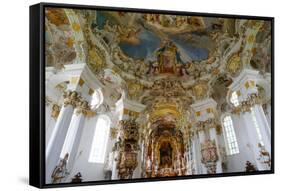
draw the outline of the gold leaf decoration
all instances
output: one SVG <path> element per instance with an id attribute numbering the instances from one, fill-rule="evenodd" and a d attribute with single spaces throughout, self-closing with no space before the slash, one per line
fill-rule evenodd
<path id="1" fill-rule="evenodd" d="M 228 62 L 226 66 L 227 71 L 232 75 L 236 75 L 239 70 L 240 72 L 241 66 L 241 59 L 239 53 L 237 53 L 232 56 L 231 57 Z"/>

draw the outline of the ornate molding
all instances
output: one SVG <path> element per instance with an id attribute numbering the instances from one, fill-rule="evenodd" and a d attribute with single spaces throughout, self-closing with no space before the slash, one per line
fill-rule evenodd
<path id="1" fill-rule="evenodd" d="M 200 131 L 208 130 L 208 129 L 212 128 L 216 128 L 217 131 L 217 129 L 219 124 L 215 118 L 211 118 L 204 121 L 201 121 L 197 122 L 197 132 Z"/>
<path id="2" fill-rule="evenodd" d="M 262 104 L 262 101 L 260 97 L 257 93 L 253 93 L 249 95 L 246 99 L 247 100 L 242 101 L 240 105 L 236 107 L 233 108 L 232 113 L 235 114 L 239 115 L 241 113 L 249 112 L 251 111 L 251 107 L 255 106 L 253 105 L 258 105 Z"/>
<path id="3" fill-rule="evenodd" d="M 208 83 L 207 81 L 200 81 L 195 85 L 194 85 L 192 89 L 193 91 L 193 93 L 197 100 L 203 99 L 207 97 L 208 95 L 209 88 Z"/>
<path id="4" fill-rule="evenodd" d="M 228 61 L 226 65 L 226 70 L 233 76 L 234 76 L 240 71 L 241 71 L 242 66 L 240 56 L 241 58 L 240 53 L 235 53 L 235 54 L 231 56 L 231 57 Z"/>
<path id="5" fill-rule="evenodd" d="M 266 150 L 264 146 L 259 143 L 258 146 L 260 150 L 260 152 L 258 160 L 262 163 L 266 165 L 270 170 L 271 166 L 271 157 L 270 153 Z"/>
<path id="6" fill-rule="evenodd" d="M 110 138 L 112 139 L 116 139 L 117 138 L 118 130 L 120 129 L 116 128 L 110 128 Z"/>
<path id="7" fill-rule="evenodd" d="M 215 174 L 216 172 L 216 162 L 218 161 L 219 157 L 218 158 L 217 148 L 214 140 L 208 140 L 201 144 L 201 151 L 202 157 L 201 162 L 205 165 L 207 169 L 207 173 L 210 174 Z"/>
<path id="8" fill-rule="evenodd" d="M 139 138 L 138 125 L 134 119 L 130 119 L 128 120 L 122 120 L 120 121 L 121 129 L 121 138 L 125 140 L 132 140 L 137 141 Z"/>
<path id="9" fill-rule="evenodd" d="M 128 179 L 132 178 L 133 172 L 137 166 L 138 164 L 137 158 L 139 149 L 140 149 L 138 143 L 139 137 L 139 133 L 138 131 L 139 127 L 137 123 L 136 123 L 134 119 L 129 119 L 131 120 L 121 120 L 120 122 L 120 126 L 121 134 L 119 138 L 119 140 L 116 144 L 114 150 L 115 150 L 119 151 L 119 155 L 117 165 L 118 172 L 118 176 L 122 179 Z"/>
<path id="10" fill-rule="evenodd" d="M 96 114 L 92 111 L 88 102 L 84 100 L 80 100 L 77 104 L 76 109 L 76 115 L 82 114 L 86 116 L 86 117 L 90 117 Z"/>
<path id="11" fill-rule="evenodd" d="M 56 120 L 58 118 L 61 108 L 59 105 L 55 104 L 53 104 L 51 113 L 51 117 L 55 119 Z"/>
<path id="12" fill-rule="evenodd" d="M 71 106 L 76 107 L 78 103 L 79 102 L 81 97 L 78 93 L 79 92 L 73 91 L 67 91 L 66 93 L 65 91 L 63 95 L 64 99 L 63 103 L 65 107 L 69 105 L 73 105 Z"/>

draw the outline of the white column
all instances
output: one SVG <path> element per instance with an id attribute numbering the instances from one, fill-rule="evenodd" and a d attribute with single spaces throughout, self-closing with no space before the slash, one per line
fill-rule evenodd
<path id="1" fill-rule="evenodd" d="M 105 166 L 104 168 L 105 172 L 111 171 L 111 175 L 110 179 L 112 179 L 113 171 L 115 159 L 115 152 L 112 150 L 114 146 L 116 141 L 116 137 L 117 129 L 113 128 L 117 125 L 115 123 L 113 124 L 111 124 L 110 131 L 110 136 L 108 138 L 108 142 L 106 150 L 106 157 L 108 157 L 106 161 Z"/>
<path id="2" fill-rule="evenodd" d="M 256 129 L 255 125 L 253 124 L 252 117 L 250 112 L 245 112 L 245 113 L 241 115 L 244 121 L 245 126 L 246 124 L 245 130 L 246 130 L 249 137 L 249 139 L 248 141 L 250 149 L 253 153 L 254 157 L 258 170 L 266 170 L 265 166 L 258 160 L 259 156 L 260 149 L 258 148 L 259 140 Z"/>
<path id="3" fill-rule="evenodd" d="M 61 151 L 67 132 L 71 119 L 74 109 L 77 98 L 77 93 L 75 92 L 69 92 L 63 96 L 65 96 L 65 102 L 61 110 L 56 123 L 53 131 L 48 144 L 46 148 L 46 164 L 45 162 L 46 170 L 46 183 L 51 183 L 52 178 L 51 177 L 52 172 L 57 164 L 59 160 Z"/>
<path id="4" fill-rule="evenodd" d="M 52 109 L 53 104 L 51 102 L 47 104 L 46 103 L 45 110 L 45 125 L 47 131 L 49 126 L 50 121 L 54 118 L 51 117 Z"/>
<path id="5" fill-rule="evenodd" d="M 117 148 L 114 149 L 117 149 L 112 151 L 113 153 L 113 158 L 112 171 L 112 175 L 111 179 L 114 180 L 119 179 L 118 177 L 118 173 L 117 164 L 119 157 L 119 152 Z M 120 136 L 120 131 L 118 131 L 115 141 L 114 145 L 115 144 L 119 144 L 116 142 L 118 142 L 121 135 Z M 116 145 L 117 147 L 119 146 L 117 145 Z"/>
<path id="6" fill-rule="evenodd" d="M 204 143 L 205 141 L 205 135 L 204 130 L 200 130 L 199 132 L 198 130 L 199 141 L 200 143 Z"/>
<path id="7" fill-rule="evenodd" d="M 204 130 L 199 130 L 198 133 L 199 140 L 200 146 L 200 157 L 201 155 L 200 160 L 200 164 L 202 165 L 200 165 L 202 170 L 202 174 L 207 174 L 207 169 L 203 163 L 201 161 L 202 157 L 201 150 L 201 144 L 205 144 L 204 143 L 206 139 L 205 140 L 205 135 Z"/>
<path id="8" fill-rule="evenodd" d="M 198 170 L 198 163 L 200 162 L 197 156 L 196 149 L 196 143 L 195 138 L 196 140 L 195 134 L 192 140 L 192 150 L 193 162 L 193 166 L 195 171 L 194 174 L 198 174 L 199 173 Z"/>
<path id="9" fill-rule="evenodd" d="M 47 128 L 46 127 L 45 139 L 46 137 L 45 144 L 48 145 L 53 131 L 55 127 L 56 121 L 55 119 L 51 119 L 49 124 Z"/>
<path id="10" fill-rule="evenodd" d="M 270 128 L 271 126 L 271 100 L 270 103 L 266 103 L 266 109 L 265 110 L 267 111 L 264 111 L 269 125 Z"/>
<path id="11" fill-rule="evenodd" d="M 60 106 L 58 104 L 52 103 L 50 102 L 46 108 L 45 129 L 45 144 L 48 145 L 49 141 L 55 126 L 57 118 L 58 118 L 60 111 Z"/>
<path id="12" fill-rule="evenodd" d="M 77 154 L 80 141 L 84 126 L 85 120 L 85 116 L 90 109 L 88 103 L 89 102 L 84 101 L 79 103 L 81 104 L 77 107 L 76 107 L 72 116 L 70 124 L 68 130 L 60 157 L 61 158 L 62 158 L 68 153 L 69 156 L 67 164 L 67 170 L 70 172 L 72 169 Z"/>
<path id="13" fill-rule="evenodd" d="M 118 179 L 118 174 L 117 165 L 118 155 L 118 151 L 114 151 L 113 154 L 113 163 L 112 167 L 113 165 L 112 170 L 112 178 L 110 179 L 114 180 Z"/>
<path id="14" fill-rule="evenodd" d="M 265 114 L 261 105 L 260 104 L 258 105 L 254 105 L 252 108 L 256 117 L 260 130 L 262 135 L 263 141 L 265 145 L 266 150 L 270 152 L 271 148 L 271 130 L 267 120 Z"/>
<path id="15" fill-rule="evenodd" d="M 216 165 L 216 173 L 222 173 L 222 163 L 219 147 L 218 140 L 216 131 L 215 127 L 211 127 L 209 130 L 210 138 L 210 140 L 214 140 L 216 145 L 218 157 L 219 158 Z"/>
<path id="16" fill-rule="evenodd" d="M 132 178 L 134 179 L 137 178 L 141 178 L 141 155 L 139 152 L 137 155 L 138 164 L 135 170 L 134 170 Z"/>
<path id="17" fill-rule="evenodd" d="M 56 124 L 53 131 L 46 149 L 46 165 L 45 163 L 46 169 L 46 179 L 47 183 L 51 183 L 51 176 L 52 172 L 57 164 L 58 163 L 61 151 L 65 138 L 71 119 L 73 111 L 73 106 L 69 105 L 65 107 L 63 106 L 62 108 Z"/>
<path id="18" fill-rule="evenodd" d="M 245 125 L 245 129 L 248 135 L 248 140 L 244 140 L 249 143 L 248 144 L 253 154 L 252 154 L 255 160 L 258 170 L 266 170 L 267 167 L 258 160 L 260 153 L 260 149 L 258 146 L 261 140 L 263 142 L 266 150 L 270 153 L 271 149 L 271 134 L 270 127 L 267 120 L 260 102 L 259 94 L 257 86 L 257 81 L 267 80 L 262 76 L 260 75 L 258 71 L 254 70 L 244 69 L 237 78 L 234 79 L 233 83 L 229 86 L 230 92 L 234 91 L 239 92 L 239 106 L 242 112 L 240 115 L 243 120 Z M 257 131 L 257 127 L 260 130 L 261 138 Z M 256 122 L 252 119 L 254 114 Z"/>

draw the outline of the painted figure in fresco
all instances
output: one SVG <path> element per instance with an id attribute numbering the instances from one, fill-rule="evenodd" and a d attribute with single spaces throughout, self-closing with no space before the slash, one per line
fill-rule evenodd
<path id="1" fill-rule="evenodd" d="M 169 166 L 169 168 L 172 164 L 172 148 L 170 144 L 171 143 L 163 143 L 160 149 L 160 166 L 165 166 L 163 167 Z"/>
<path id="2" fill-rule="evenodd" d="M 151 71 L 155 74 L 159 73 L 176 74 L 182 76 L 186 75 L 188 74 L 187 69 L 190 64 L 191 63 L 184 63 L 178 50 L 177 46 L 172 41 L 168 41 L 168 40 L 163 42 L 159 49 L 157 50 L 155 54 L 156 54 L 157 64 L 153 63 L 150 63 L 150 68 L 148 73 L 152 72 Z"/>
<path id="3" fill-rule="evenodd" d="M 159 65 L 160 73 L 175 73 L 176 71 L 176 63 L 177 51 L 177 47 L 172 42 L 166 41 L 168 42 L 164 42 L 162 46 L 157 50 L 156 54 Z"/>

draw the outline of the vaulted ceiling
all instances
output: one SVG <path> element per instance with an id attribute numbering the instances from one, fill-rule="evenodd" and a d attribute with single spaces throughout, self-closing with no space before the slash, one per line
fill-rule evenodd
<path id="1" fill-rule="evenodd" d="M 265 72 L 270 71 L 270 49 L 271 39 L 270 34 L 271 28 L 268 21 L 250 20 L 210 17 L 137 13 L 129 12 L 84 10 L 73 9 L 47 8 L 46 13 L 46 66 L 53 66 L 59 71 L 67 64 L 72 64 L 84 62 L 88 64 L 91 69 L 105 86 L 112 85 L 119 88 L 115 94 L 116 99 L 120 98 L 122 90 L 126 91 L 126 96 L 130 99 L 147 105 L 152 104 L 151 100 L 173 98 L 176 105 L 182 103 L 187 107 L 196 100 L 206 97 L 212 97 L 219 103 L 223 104 L 228 86 L 244 67 L 253 68 Z"/>

